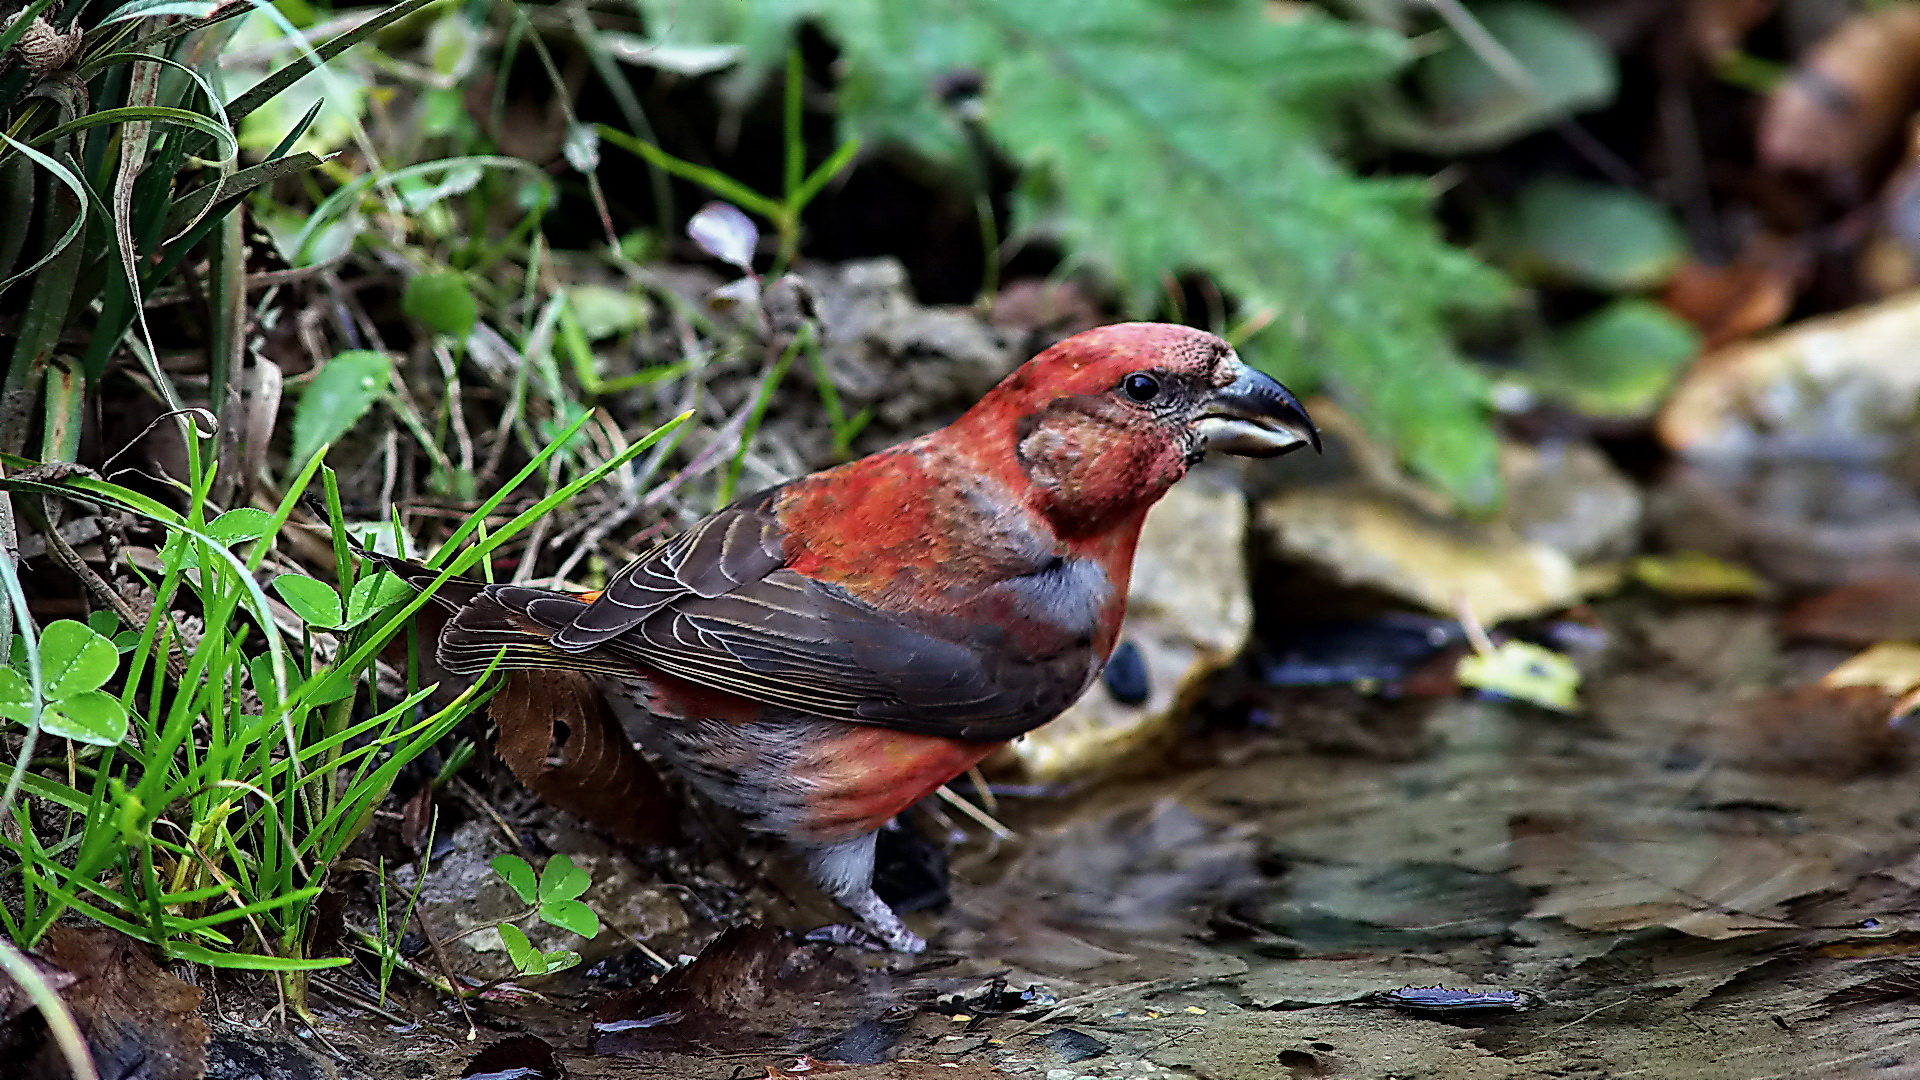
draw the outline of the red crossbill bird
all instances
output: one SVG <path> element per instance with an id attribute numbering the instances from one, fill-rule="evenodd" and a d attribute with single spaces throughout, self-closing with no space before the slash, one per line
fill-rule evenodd
<path id="1" fill-rule="evenodd" d="M 589 673 L 630 730 L 709 799 L 738 812 L 749 827 L 779 835 L 803 854 L 812 879 L 886 947 L 914 953 L 925 946 L 871 888 L 876 829 L 1007 742 L 1055 718 L 1091 686 L 1117 642 L 1135 548 L 1146 511 L 1209 450 L 1268 457 L 1320 442 L 1310 418 L 1287 388 L 1241 361 L 1223 339 L 1184 326 L 1138 323 L 1103 326 L 1059 342 L 1022 365 L 949 426 L 863 458 L 761 491 L 718 511 L 615 574 L 602 592 L 583 596 L 504 583 L 464 589 L 436 647 L 440 665 L 457 674 L 480 674 L 497 658 L 506 670 L 559 668 Z"/>

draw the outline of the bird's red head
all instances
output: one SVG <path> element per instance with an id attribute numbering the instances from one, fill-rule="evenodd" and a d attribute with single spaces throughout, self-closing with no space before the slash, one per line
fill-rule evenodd
<path id="1" fill-rule="evenodd" d="M 1247 456 L 1274 456 L 1308 444 L 1319 449 L 1319 434 L 1294 396 L 1273 379 L 1244 364 L 1224 340 L 1200 330 L 1170 324 L 1130 323 L 1105 326 L 1069 338 L 1038 354 L 1002 381 L 943 434 L 997 473 L 1021 482 L 1033 507 L 1049 517 L 1063 536 L 1089 535 L 1108 528 L 1122 518 L 1141 514 L 1210 448 Z"/>

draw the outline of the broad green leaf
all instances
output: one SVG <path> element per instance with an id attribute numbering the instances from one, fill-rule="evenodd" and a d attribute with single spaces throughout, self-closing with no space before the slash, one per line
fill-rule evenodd
<path id="1" fill-rule="evenodd" d="M 347 626 L 357 625 L 392 603 L 412 595 L 412 589 L 390 572 L 382 571 L 377 573 L 366 575 L 357 580 L 348 597 L 345 622 Z"/>
<path id="2" fill-rule="evenodd" d="M 513 854 L 500 854 L 491 861 L 490 866 L 509 886 L 522 902 L 530 905 L 536 902 L 538 892 L 535 871 L 525 859 Z"/>
<path id="3" fill-rule="evenodd" d="M 547 961 L 540 951 L 535 948 L 524 932 L 511 923 L 498 923 L 496 929 L 506 947 L 510 959 L 516 969 L 525 974 L 545 974 L 548 969 Z"/>
<path id="4" fill-rule="evenodd" d="M 582 332 L 589 341 L 597 341 L 635 330 L 644 324 L 651 312 L 651 306 L 642 295 L 602 285 L 574 285 L 566 290 L 568 305 Z"/>
<path id="5" fill-rule="evenodd" d="M 224 512 L 207 525 L 205 531 L 207 535 L 227 546 L 259 539 L 267 534 L 272 522 L 272 516 L 267 511 L 252 507 L 241 507 Z"/>
<path id="6" fill-rule="evenodd" d="M 121 625 L 118 617 L 113 611 L 95 611 L 88 614 L 86 621 L 88 627 L 98 633 L 109 637 L 121 631 Z"/>
<path id="7" fill-rule="evenodd" d="M 810 0 L 738 0 L 695 22 L 741 46 L 743 68 L 764 70 L 781 55 L 793 25 L 811 20 L 840 46 L 842 126 L 867 143 L 898 143 L 964 170 L 971 122 L 1020 170 L 1015 227 L 1061 241 L 1071 260 L 1105 270 L 1136 315 L 1164 314 L 1165 281 L 1204 272 L 1236 300 L 1238 314 L 1267 328 L 1241 344 L 1248 360 L 1285 379 L 1322 383 L 1410 459 L 1418 471 L 1467 504 L 1498 501 L 1495 443 L 1487 420 L 1488 381 L 1454 347 L 1447 324 L 1452 313 L 1504 303 L 1510 290 L 1501 276 L 1440 240 L 1428 207 L 1432 191 L 1423 179 L 1359 179 L 1329 153 L 1329 120 L 1354 92 L 1384 84 L 1411 55 L 1400 36 L 1327 17 L 1313 8 L 1282 20 L 1260 0 L 1110 0 L 1099 4 L 993 0 L 927 0 L 912 4 Z M 965 111 L 946 105 L 929 89 L 958 69 L 980 73 L 984 93 Z M 660 167 L 710 187 L 714 178 L 648 151 L 642 142 L 606 135 Z M 675 30 L 675 44 L 703 43 L 690 26 Z M 655 15 L 689 6 L 646 0 Z M 748 212 L 762 211 L 733 193 L 724 196 Z"/>
<path id="8" fill-rule="evenodd" d="M 1517 254 L 1524 268 L 1553 279 L 1612 292 L 1638 291 L 1658 287 L 1683 260 L 1687 244 L 1680 227 L 1666 209 L 1632 189 L 1552 177 L 1532 184 L 1523 192 L 1517 208 Z"/>
<path id="9" fill-rule="evenodd" d="M 348 350 L 337 355 L 323 365 L 302 393 L 294 411 L 292 461 L 297 468 L 322 446 L 332 442 L 348 431 L 366 414 L 385 391 L 391 379 L 392 361 L 386 354 L 367 350 Z"/>
<path id="10" fill-rule="evenodd" d="M 577 900 L 551 900 L 541 904 L 538 913 L 540 918 L 549 924 L 587 938 L 598 935 L 600 926 L 597 916 L 589 906 Z"/>
<path id="11" fill-rule="evenodd" d="M 1420 91 L 1418 103 L 1384 95 L 1368 113 L 1376 132 L 1388 140 L 1438 153 L 1459 153 L 1499 146 L 1613 100 L 1619 79 L 1609 47 L 1567 14 L 1533 0 L 1506 0 L 1471 6 L 1471 15 L 1518 67 L 1497 69 L 1489 51 L 1447 30 L 1443 45 L 1415 65 L 1414 80 Z"/>
<path id="12" fill-rule="evenodd" d="M 1540 391 L 1590 415 L 1611 418 L 1644 418 L 1656 408 L 1679 373 L 1700 350 L 1699 332 L 1663 307 L 1643 299 L 1618 300 L 1570 326 L 1549 343 L 1545 354 L 1528 372 L 1529 381 Z"/>
<path id="13" fill-rule="evenodd" d="M 330 629 L 338 628 L 344 618 L 339 594 L 333 587 L 315 579 L 295 574 L 283 574 L 273 580 L 273 588 L 287 605 L 304 621 L 310 625 Z"/>
<path id="14" fill-rule="evenodd" d="M 73 620 L 56 620 L 42 630 L 39 643 L 46 697 L 50 701 L 74 696 L 97 689 L 112 676 L 118 665 L 119 654 L 112 642 L 83 623 Z"/>
<path id="15" fill-rule="evenodd" d="M 29 678 L 14 667 L 0 668 L 0 716 L 24 725 L 31 723 L 34 701 Z"/>
<path id="16" fill-rule="evenodd" d="M 116 746 L 125 740 L 129 726 L 129 713 L 116 697 L 101 690 L 89 690 L 51 702 L 43 712 L 42 727 L 47 733 L 87 744 L 102 746 Z"/>
<path id="17" fill-rule="evenodd" d="M 477 304 L 472 292 L 460 274 L 449 271 L 415 275 L 408 280 L 402 302 L 403 311 L 435 332 L 463 340 L 471 333 L 477 320 Z"/>
<path id="18" fill-rule="evenodd" d="M 549 974 L 565 970 L 581 963 L 581 957 L 579 953 L 565 949 L 546 952 L 543 956 L 545 967 L 543 974 Z"/>
<path id="19" fill-rule="evenodd" d="M 540 877 L 538 897 L 541 901 L 570 900 L 582 895 L 591 885 L 589 873 L 574 864 L 570 857 L 564 854 L 555 854 L 548 862 Z"/>

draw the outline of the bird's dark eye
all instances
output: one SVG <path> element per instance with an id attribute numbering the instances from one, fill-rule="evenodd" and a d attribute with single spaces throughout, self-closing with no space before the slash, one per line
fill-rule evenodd
<path id="1" fill-rule="evenodd" d="M 1136 402 L 1144 403 L 1152 401 L 1159 396 L 1161 389 L 1160 381 L 1150 373 L 1133 373 L 1123 379 L 1122 388 L 1129 398 Z"/>

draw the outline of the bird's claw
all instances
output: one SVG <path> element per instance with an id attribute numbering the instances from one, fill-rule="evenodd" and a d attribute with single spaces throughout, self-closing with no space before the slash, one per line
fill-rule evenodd
<path id="1" fill-rule="evenodd" d="M 850 946 L 875 951 L 889 951 L 916 954 L 926 951 L 926 941 L 903 927 L 892 933 L 885 933 L 857 925 L 844 923 L 822 926 L 803 935 L 803 940 L 811 943 Z"/>

